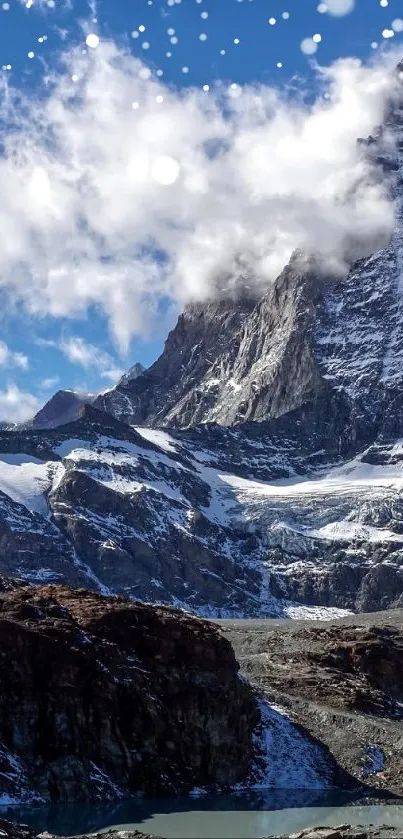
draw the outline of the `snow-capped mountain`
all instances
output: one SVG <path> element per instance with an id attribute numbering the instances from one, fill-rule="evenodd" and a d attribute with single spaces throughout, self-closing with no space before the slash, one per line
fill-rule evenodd
<path id="1" fill-rule="evenodd" d="M 118 386 L 97 399 L 95 405 L 125 422 L 163 427 L 189 428 L 205 422 L 231 426 L 252 421 L 260 422 L 288 416 L 294 411 L 300 412 L 299 422 L 309 431 L 314 423 L 328 445 L 345 450 L 375 439 L 378 433 L 402 432 L 399 417 L 402 393 L 403 313 L 403 97 L 390 110 L 382 130 L 361 144 L 364 152 L 377 162 L 379 175 L 387 180 L 397 200 L 397 228 L 388 246 L 353 264 L 347 277 L 341 277 L 312 257 L 296 252 L 277 280 L 260 300 L 238 283 L 236 297 L 213 300 L 208 304 L 188 306 L 169 335 L 162 355 L 148 370 L 133 381 L 121 381 Z"/>
<path id="2" fill-rule="evenodd" d="M 129 368 L 121 377 L 118 384 L 120 386 L 125 386 L 130 382 L 136 379 L 145 372 L 146 369 L 141 363 L 137 362 Z"/>
<path id="3" fill-rule="evenodd" d="M 132 428 L 87 405 L 79 420 L 54 430 L 22 430 L 0 433 L 0 550 L 2 573 L 32 581 L 64 581 L 101 591 L 123 593 L 138 599 L 172 603 L 206 615 L 303 615 L 298 605 L 369 610 L 395 604 L 403 592 L 403 578 L 400 571 L 403 546 L 403 442 L 373 446 L 351 460 L 323 464 L 323 456 L 310 458 L 297 449 L 296 438 L 278 438 L 267 423 L 232 429 L 210 426 L 174 433 L 142 427 Z"/>
<path id="4" fill-rule="evenodd" d="M 393 131 L 395 146 L 383 146 L 383 131 L 367 145 L 397 198 L 396 229 L 388 246 L 353 265 L 347 277 L 326 274 L 316 258 L 296 253 L 272 287 L 258 300 L 237 282 L 234 296 L 187 308 L 168 337 L 162 356 L 147 370 L 132 369 L 113 389 L 96 398 L 92 406 L 68 392 L 58 393 L 28 427 L 0 431 L 0 573 L 34 581 L 57 580 L 153 601 L 171 603 L 209 615 L 247 615 L 300 614 L 309 607 L 366 610 L 383 608 L 403 602 L 403 107 L 398 103 L 388 117 L 386 128 Z"/>

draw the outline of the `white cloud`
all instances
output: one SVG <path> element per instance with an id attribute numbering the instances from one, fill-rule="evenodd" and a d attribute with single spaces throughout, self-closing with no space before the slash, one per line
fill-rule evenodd
<path id="1" fill-rule="evenodd" d="M 58 346 L 66 356 L 72 363 L 81 365 L 85 368 L 102 366 L 101 356 L 106 355 L 99 351 L 97 347 L 87 342 L 82 337 L 74 336 L 62 340 Z M 109 356 L 106 356 L 108 360 L 109 362 Z"/>
<path id="2" fill-rule="evenodd" d="M 29 368 L 29 360 L 27 356 L 19 352 L 12 352 L 5 342 L 0 340 L 0 367 L 18 367 L 25 370 Z"/>
<path id="3" fill-rule="evenodd" d="M 40 100 L 4 86 L 2 112 L 4 156 L 0 161 L 0 230 L 0 283 L 33 314 L 72 318 L 95 306 L 106 312 L 114 338 L 124 350 L 132 335 L 149 331 L 161 299 L 180 306 L 189 299 L 204 299 L 241 264 L 264 285 L 273 280 L 296 248 L 319 251 L 338 268 L 343 267 L 346 251 L 355 240 L 354 256 L 363 256 L 390 234 L 394 210 L 381 185 L 375 181 L 355 139 L 369 134 L 381 119 L 393 76 L 382 66 L 364 67 L 355 59 L 340 60 L 328 69 L 317 69 L 318 78 L 331 97 L 307 105 L 266 86 L 218 88 L 208 93 L 190 88 L 179 92 L 150 77 L 143 64 L 107 41 L 83 56 L 81 47 L 65 54 L 63 72 L 49 76 Z M 79 364 L 80 348 L 69 348 Z"/>
<path id="4" fill-rule="evenodd" d="M 61 341 L 57 346 L 66 356 L 70 362 L 77 364 L 87 369 L 92 368 L 100 373 L 101 377 L 110 381 L 115 382 L 123 375 L 123 371 L 119 368 L 117 368 L 113 359 L 109 354 L 101 350 L 97 347 L 89 343 L 82 338 L 77 336 L 73 336 Z"/>
<path id="5" fill-rule="evenodd" d="M 11 384 L 4 390 L 0 390 L 0 419 L 15 422 L 22 422 L 32 417 L 40 408 L 41 404 L 37 397 L 30 393 L 22 391 L 15 384 Z"/>
<path id="6" fill-rule="evenodd" d="M 41 390 L 52 390 L 58 385 L 60 380 L 58 376 L 56 376 L 52 377 L 46 378 L 41 381 L 39 386 Z"/>
<path id="7" fill-rule="evenodd" d="M 109 369 L 105 369 L 101 371 L 101 377 L 106 380 L 114 384 L 117 383 L 124 374 L 126 372 L 124 368 L 113 367 Z"/>

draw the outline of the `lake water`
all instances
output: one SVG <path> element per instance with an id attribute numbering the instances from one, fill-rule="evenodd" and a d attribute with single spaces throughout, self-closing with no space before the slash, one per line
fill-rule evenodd
<path id="1" fill-rule="evenodd" d="M 65 835 L 102 830 L 112 826 L 122 829 L 134 828 L 169 839 L 260 839 L 269 835 L 294 832 L 313 825 L 361 824 L 386 825 L 403 827 L 403 803 L 386 803 L 380 799 L 359 799 L 352 794 L 329 793 L 325 795 L 321 793 L 260 791 L 220 796 L 208 796 L 199 798 L 151 799 L 136 799 L 103 807 L 94 805 L 53 805 L 49 807 L 19 807 L 0 810 L 0 816 L 27 823 L 38 829 Z"/>

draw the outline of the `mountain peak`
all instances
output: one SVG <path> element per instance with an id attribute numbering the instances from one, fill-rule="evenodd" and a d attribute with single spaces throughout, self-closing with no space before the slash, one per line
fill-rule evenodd
<path id="1" fill-rule="evenodd" d="M 32 420 L 24 425 L 33 429 L 52 429 L 61 426 L 78 419 L 83 405 L 90 404 L 95 400 L 96 394 L 77 392 L 73 390 L 58 390 L 37 413 Z"/>
<path id="2" fill-rule="evenodd" d="M 136 379 L 144 373 L 146 369 L 140 362 L 137 362 L 131 366 L 121 377 L 118 383 L 118 386 L 125 386 L 130 382 Z"/>

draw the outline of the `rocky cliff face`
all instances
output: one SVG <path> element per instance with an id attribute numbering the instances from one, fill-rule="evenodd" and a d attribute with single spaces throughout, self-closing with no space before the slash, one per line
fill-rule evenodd
<path id="1" fill-rule="evenodd" d="M 141 792 L 148 794 L 187 793 L 193 786 L 212 785 L 224 786 L 242 780 L 248 773 L 253 747 L 252 735 L 260 717 L 250 687 L 238 678 L 238 667 L 232 649 L 211 624 L 192 618 L 182 612 L 93 595 L 83 590 L 73 591 L 64 587 L 49 586 L 40 588 L 24 588 L 0 594 L 0 801 L 33 797 L 48 800 L 106 800 Z"/>
<path id="2" fill-rule="evenodd" d="M 136 424 L 188 427 L 209 422 L 230 425 L 250 420 L 265 420 L 288 412 L 311 398 L 320 379 L 306 339 L 306 332 L 312 320 L 306 306 L 313 307 L 307 289 L 322 284 L 301 255 L 296 255 L 274 286 L 260 302 L 251 296 L 213 302 L 207 305 L 188 306 L 168 337 L 162 356 L 142 376 L 99 397 L 95 405 L 124 421 Z"/>
<path id="3" fill-rule="evenodd" d="M 109 412 L 118 418 L 135 424 L 156 425 L 174 425 L 191 426 L 207 420 L 214 408 L 222 383 L 228 381 L 238 352 L 245 321 L 253 309 L 255 301 L 253 297 L 241 295 L 230 299 L 217 300 L 206 305 L 190 305 L 180 317 L 176 327 L 169 335 L 162 355 L 155 364 L 133 381 L 124 381 L 115 388 L 97 399 L 96 407 Z"/>

